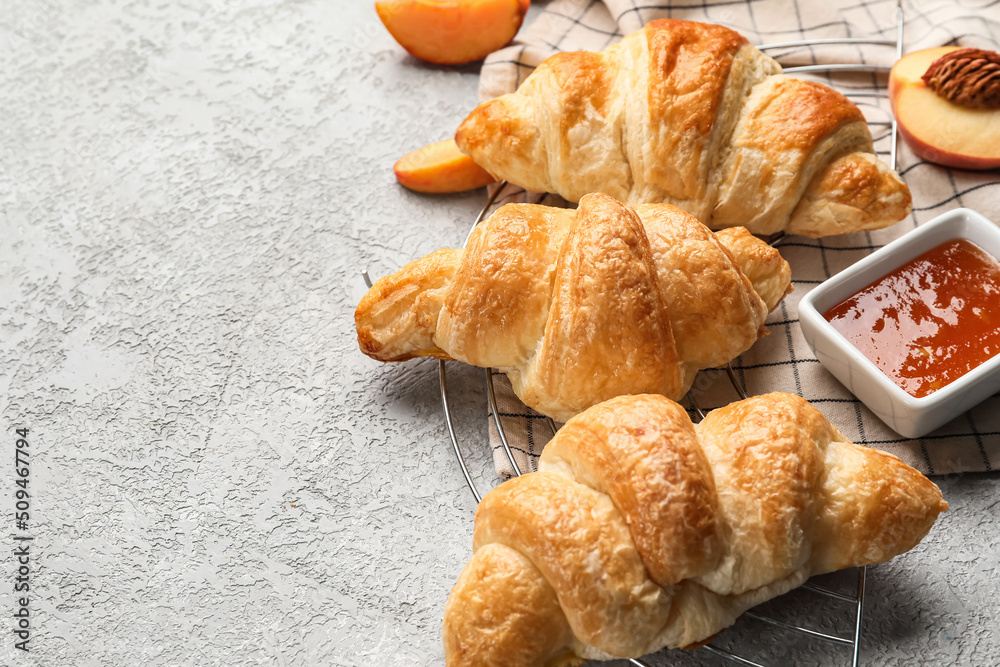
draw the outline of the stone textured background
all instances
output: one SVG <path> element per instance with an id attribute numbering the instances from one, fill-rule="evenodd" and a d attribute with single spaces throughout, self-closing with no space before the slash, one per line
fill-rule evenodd
<path id="1" fill-rule="evenodd" d="M 403 153 L 447 136 L 476 101 L 477 69 L 433 68 L 406 56 L 379 24 L 370 2 L 295 1 L 197 2 L 34 0 L 6 5 L 0 23 L 2 114 L 0 121 L 0 398 L 3 518 L 12 510 L 14 428 L 30 427 L 32 508 L 31 653 L 13 650 L 13 557 L 0 557 L 3 665 L 442 665 L 439 626 L 444 600 L 470 550 L 473 503 L 450 450 L 438 400 L 436 362 L 379 365 L 357 352 L 352 312 L 364 289 L 360 268 L 378 276 L 443 245 L 459 245 L 485 194 L 427 197 L 397 187 L 390 166 Z M 997 664 L 1000 587 L 996 475 L 938 478 L 952 507 L 920 548 L 884 566 L 870 568 L 864 652 L 867 664 Z M 449 370 L 462 438 L 473 447 L 486 439 L 481 372 L 455 365 Z M 722 636 L 747 651 L 789 665 L 787 639 L 750 623 Z M 795 664 L 847 665 L 843 650 L 795 642 Z M 665 653 L 653 665 L 715 665 L 720 660 L 701 651 Z M 824 605 L 811 607 L 824 627 L 844 618 Z M 778 603 L 776 613 L 795 613 L 795 600 Z M 486 458 L 477 450 L 472 464 L 488 472 Z"/>

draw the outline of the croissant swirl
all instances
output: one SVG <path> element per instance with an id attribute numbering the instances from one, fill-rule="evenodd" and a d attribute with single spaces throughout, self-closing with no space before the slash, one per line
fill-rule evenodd
<path id="1" fill-rule="evenodd" d="M 560 421 L 612 396 L 631 393 L 657 393 L 677 399 L 685 394 L 699 369 L 727 364 L 763 335 L 766 315 L 790 289 L 790 268 L 777 251 L 739 227 L 714 234 L 690 215 L 671 205 L 644 205 L 634 210 L 601 193 L 585 196 L 576 211 L 535 205 L 506 204 L 473 232 L 465 250 L 441 249 L 378 281 L 363 298 L 354 314 L 361 351 L 381 361 L 397 361 L 424 356 L 460 360 L 505 371 L 522 402 Z"/>
<path id="2" fill-rule="evenodd" d="M 460 126 L 455 137 L 460 148 L 493 175 L 536 192 L 555 192 L 574 202 L 587 193 L 601 191 L 633 205 L 651 202 L 671 203 L 687 211 L 713 229 L 740 225 L 765 236 L 779 231 L 815 237 L 884 227 L 903 219 L 912 208 L 909 190 L 896 174 L 876 158 L 868 125 L 858 107 L 830 87 L 781 75 L 781 67 L 737 33 L 722 26 L 666 19 L 655 21 L 601 52 L 562 52 L 547 59 L 512 93 L 479 105 Z"/>
<path id="3" fill-rule="evenodd" d="M 808 577 L 842 568 L 883 562 L 917 545 L 947 506 L 935 484 L 893 456 L 851 443 L 814 408 L 797 396 L 774 392 L 715 410 L 695 427 L 680 406 L 660 396 L 622 396 L 594 407 L 569 421 L 544 449 L 537 472 L 505 482 L 484 497 L 476 512 L 474 554 L 460 576 L 445 607 L 443 634 L 447 666 L 496 666 L 575 665 L 586 659 L 635 657 L 667 647 L 685 647 L 708 638 L 733 622 L 745 610 L 802 584 Z"/>

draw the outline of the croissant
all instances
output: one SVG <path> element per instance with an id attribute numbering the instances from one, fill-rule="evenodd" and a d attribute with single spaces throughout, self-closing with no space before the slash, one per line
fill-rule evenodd
<path id="1" fill-rule="evenodd" d="M 361 301 L 355 314 L 359 346 L 365 354 L 382 361 L 399 361 L 422 356 L 457 360 L 505 371 L 522 402 L 560 422 L 607 398 L 628 393 L 657 393 L 678 399 L 686 393 L 699 369 L 724 365 L 764 335 L 765 316 L 790 289 L 790 268 L 777 251 L 739 227 L 715 234 L 690 215 L 671 205 L 644 205 L 633 210 L 603 193 L 584 196 L 577 211 L 527 204 L 507 204 L 474 230 L 465 250 L 441 249 L 376 282 Z"/>
<path id="2" fill-rule="evenodd" d="M 947 505 L 936 485 L 896 457 L 851 443 L 814 408 L 797 396 L 775 392 L 714 410 L 696 427 L 678 405 L 658 395 L 618 397 L 592 408 L 569 421 L 544 448 L 537 471 L 501 484 L 484 497 L 476 512 L 473 557 L 462 571 L 444 609 L 443 634 L 447 666 L 579 665 L 586 659 L 635 657 L 667 647 L 685 647 L 712 637 L 751 607 L 801 585 L 808 577 L 843 568 L 883 562 L 917 545 Z"/>
<path id="3" fill-rule="evenodd" d="M 602 191 L 630 204 L 665 202 L 685 209 L 714 230 L 737 225 L 766 236 L 780 231 L 814 237 L 885 227 L 904 218 L 912 208 L 909 190 L 896 174 L 876 158 L 868 125 L 858 107 L 830 87 L 781 75 L 781 67 L 737 33 L 722 26 L 666 19 L 652 22 L 601 52 L 561 52 L 545 60 L 515 92 L 481 104 L 463 122 L 454 136 L 460 148 L 493 175 L 533 191 L 557 193 L 574 202 L 589 192 Z"/>

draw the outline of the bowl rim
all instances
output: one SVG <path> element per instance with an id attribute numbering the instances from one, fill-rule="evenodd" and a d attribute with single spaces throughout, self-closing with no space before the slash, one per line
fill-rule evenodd
<path id="1" fill-rule="evenodd" d="M 1000 369 L 1000 354 L 995 355 L 947 385 L 923 397 L 912 396 L 893 381 L 871 360 L 830 324 L 816 306 L 815 302 L 841 290 L 846 291 L 834 304 L 839 303 L 923 253 L 948 241 L 961 238 L 969 240 L 982 248 L 981 243 L 970 237 L 970 231 L 993 237 L 996 249 L 1000 249 L 1000 228 L 980 213 L 968 208 L 956 208 L 941 215 L 903 235 L 821 283 L 802 298 L 799 304 L 799 317 L 818 329 L 822 328 L 830 341 L 855 364 L 877 380 L 893 401 L 903 405 L 908 410 L 929 410 L 956 399 L 973 385 Z M 876 277 L 853 289 L 845 288 L 847 284 L 854 281 L 858 274 L 879 267 Z M 921 250 L 914 250 L 913 246 L 917 245 L 927 237 L 954 228 L 938 242 Z M 1000 263 L 1000 256 L 993 250 L 983 249 Z"/>

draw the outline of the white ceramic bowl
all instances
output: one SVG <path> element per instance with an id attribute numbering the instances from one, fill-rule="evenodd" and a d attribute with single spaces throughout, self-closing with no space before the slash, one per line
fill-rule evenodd
<path id="1" fill-rule="evenodd" d="M 904 437 L 917 438 L 965 412 L 1000 389 L 1000 356 L 994 357 L 948 385 L 922 398 L 912 396 L 898 386 L 823 317 L 824 313 L 863 288 L 923 253 L 952 239 L 964 238 L 978 245 L 995 257 L 1000 258 L 1000 228 L 978 213 L 964 208 L 948 212 L 908 233 L 816 287 L 801 300 L 799 308 L 800 323 L 805 339 L 823 365 L 882 420 Z"/>

